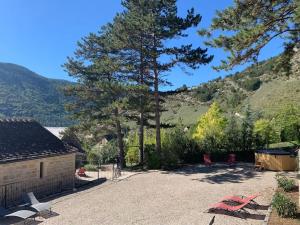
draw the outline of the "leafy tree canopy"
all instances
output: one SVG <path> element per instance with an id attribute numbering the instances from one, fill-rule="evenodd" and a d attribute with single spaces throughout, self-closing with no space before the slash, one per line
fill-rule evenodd
<path id="1" fill-rule="evenodd" d="M 274 128 L 274 124 L 272 124 L 272 122 L 266 119 L 258 119 L 254 124 L 254 135 L 259 139 L 262 144 L 267 144 L 279 141 L 279 137 Z"/>
<path id="2" fill-rule="evenodd" d="M 196 126 L 193 136 L 194 139 L 200 142 L 207 140 L 210 140 L 215 143 L 220 143 L 222 140 L 224 136 L 224 132 L 226 125 L 227 121 L 225 117 L 222 114 L 222 112 L 220 106 L 215 102 L 214 102 L 206 113 L 202 116 L 200 118 Z"/>
<path id="3" fill-rule="evenodd" d="M 296 106 L 291 105 L 287 105 L 279 112 L 275 118 L 276 124 L 281 133 L 281 137 L 283 140 L 290 141 L 296 140 L 300 141 L 300 108 Z"/>

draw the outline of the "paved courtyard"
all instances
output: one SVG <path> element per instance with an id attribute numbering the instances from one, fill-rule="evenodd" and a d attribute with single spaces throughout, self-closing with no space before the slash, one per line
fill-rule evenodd
<path id="1" fill-rule="evenodd" d="M 146 172 L 137 174 L 116 182 L 112 181 L 108 181 L 101 185 L 82 191 L 61 197 L 52 201 L 53 205 L 53 210 L 56 215 L 46 219 L 38 217 L 36 223 L 43 225 L 95 225 L 99 224 L 108 225 L 129 225 L 133 224 L 138 225 L 190 225 L 195 224 L 204 225 L 208 225 L 213 216 L 216 215 L 215 221 L 214 225 L 233 225 L 262 224 L 264 217 L 267 212 L 266 207 L 270 204 L 272 195 L 275 188 L 274 172 L 255 172 L 250 165 L 240 165 L 234 168 L 223 165 L 219 165 L 212 167 L 205 167 L 201 166 L 193 166 L 171 172 L 155 171 Z M 247 219 L 220 214 L 215 214 L 205 212 L 211 205 L 219 201 L 223 196 L 236 194 L 243 195 L 249 195 L 256 193 L 261 193 L 257 200 L 262 207 L 258 210 L 247 209 L 250 213 Z"/>

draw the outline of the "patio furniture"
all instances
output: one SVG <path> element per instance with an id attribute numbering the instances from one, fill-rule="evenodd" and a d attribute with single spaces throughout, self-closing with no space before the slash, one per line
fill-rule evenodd
<path id="1" fill-rule="evenodd" d="M 48 202 L 42 202 L 44 203 L 39 202 L 33 193 L 34 192 L 29 192 L 31 193 L 25 193 L 27 194 L 23 195 L 23 200 L 25 204 L 26 205 L 33 209 L 37 212 L 39 213 L 47 211 L 51 214 L 52 213 L 51 208 L 51 204 Z"/>
<path id="2" fill-rule="evenodd" d="M 261 171 L 265 169 L 265 165 L 261 162 L 257 161 L 256 163 L 255 161 L 254 170 L 256 170 Z"/>
<path id="3" fill-rule="evenodd" d="M 213 225 L 215 221 L 215 217 L 214 215 L 209 224 L 209 225 Z"/>
<path id="4" fill-rule="evenodd" d="M 86 169 L 82 167 L 78 170 L 77 175 L 81 177 L 86 177 L 86 172 L 85 174 L 86 170 Z"/>
<path id="5" fill-rule="evenodd" d="M 240 213 L 245 213 L 250 214 L 244 208 L 249 202 L 249 201 L 242 204 L 235 206 L 228 205 L 222 202 L 220 202 L 212 206 L 212 207 L 207 211 L 212 212 L 216 210 L 222 210 L 238 216 L 242 216 L 244 219 L 244 216 L 237 214 Z"/>
<path id="6" fill-rule="evenodd" d="M 209 154 L 204 154 L 204 163 L 207 167 L 208 166 L 212 165 L 212 162 Z"/>
<path id="7" fill-rule="evenodd" d="M 0 218 L 11 217 L 15 217 L 20 218 L 26 220 L 35 216 L 36 214 L 37 213 L 29 210 L 20 210 L 13 212 L 10 211 L 2 207 L 0 207 Z"/>
<path id="8" fill-rule="evenodd" d="M 253 194 L 255 195 L 251 195 L 247 197 L 235 196 L 225 196 L 222 200 L 222 202 L 226 201 L 230 201 L 240 203 L 240 204 L 249 203 L 251 202 L 257 205 L 257 203 L 253 200 L 259 196 L 259 194 Z"/>
<path id="9" fill-rule="evenodd" d="M 229 154 L 227 162 L 229 165 L 232 165 L 236 163 L 236 155 L 234 154 Z"/>

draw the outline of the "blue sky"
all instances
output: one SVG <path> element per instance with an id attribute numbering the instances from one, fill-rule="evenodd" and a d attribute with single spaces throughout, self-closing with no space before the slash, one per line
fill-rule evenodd
<path id="1" fill-rule="evenodd" d="M 0 0 L 0 62 L 6 62 L 15 63 L 24 66 L 41 75 L 51 78 L 72 80 L 61 66 L 66 61 L 66 57 L 72 55 L 76 48 L 76 42 L 91 32 L 96 32 L 104 24 L 112 20 L 115 14 L 123 9 L 119 0 L 27 0 Z M 202 15 L 202 21 L 197 29 L 191 29 L 188 31 L 189 37 L 183 40 L 187 43 L 192 43 L 196 46 L 199 45 L 204 47 L 202 38 L 200 38 L 196 31 L 201 28 L 208 27 L 213 17 L 216 10 L 221 10 L 232 4 L 233 0 L 178 0 L 179 15 L 184 15 L 187 9 L 194 7 L 196 12 Z M 167 74 L 167 79 L 171 81 L 174 85 L 173 87 L 164 87 L 163 90 L 176 88 L 184 84 L 191 86 L 222 76 L 229 74 L 229 72 L 223 71 L 218 73 L 211 68 L 212 65 L 218 65 L 221 59 L 225 58 L 225 53 L 220 49 L 209 49 L 209 53 L 215 56 L 213 62 L 207 66 L 202 66 L 199 70 L 189 71 L 192 75 L 186 75 L 177 67 Z M 282 51 L 282 42 L 279 40 L 275 40 L 264 49 L 259 59 L 265 59 L 278 54 Z M 233 72 L 238 71 L 245 67 L 246 65 L 235 68 Z"/>

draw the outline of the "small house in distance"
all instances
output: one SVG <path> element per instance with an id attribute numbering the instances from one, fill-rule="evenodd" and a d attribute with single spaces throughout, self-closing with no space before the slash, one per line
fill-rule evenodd
<path id="1" fill-rule="evenodd" d="M 67 145 L 37 122 L 32 120 L 6 119 L 0 121 L 0 205 L 6 206 L 12 202 L 16 202 L 23 192 L 33 191 L 38 195 L 47 195 L 62 191 L 64 189 L 72 189 L 74 184 L 75 160 L 76 148 Z"/>

